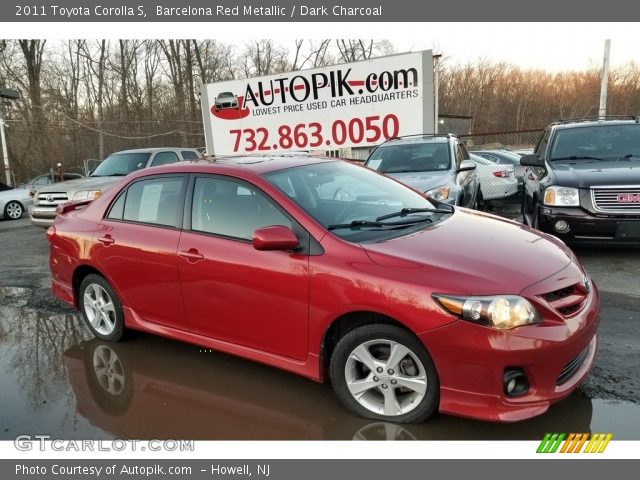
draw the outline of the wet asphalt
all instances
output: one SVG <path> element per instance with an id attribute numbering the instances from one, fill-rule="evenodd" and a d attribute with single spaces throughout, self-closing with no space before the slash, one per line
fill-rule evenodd
<path id="1" fill-rule="evenodd" d="M 498 424 L 440 415 L 421 425 L 397 425 L 374 422 L 348 414 L 338 402 L 329 384 L 320 384 L 279 370 L 219 353 L 204 353 L 199 347 L 140 333 L 132 333 L 124 343 L 108 344 L 94 340 L 78 314 L 51 296 L 47 257 L 49 248 L 42 229 L 31 226 L 27 218 L 16 221 L 0 221 L 0 439 L 10 440 L 21 434 L 45 434 L 68 439 L 233 439 L 426 440 L 541 439 L 546 432 L 613 432 L 615 439 L 640 439 L 640 286 L 636 278 L 640 269 L 640 250 L 580 249 L 575 251 L 600 288 L 603 297 L 597 361 L 585 384 L 567 399 L 555 405 L 541 417 L 514 424 Z"/>

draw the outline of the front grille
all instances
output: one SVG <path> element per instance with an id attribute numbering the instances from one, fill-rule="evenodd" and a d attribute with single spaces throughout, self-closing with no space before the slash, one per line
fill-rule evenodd
<path id="1" fill-rule="evenodd" d="M 629 214 L 640 214 L 640 186 L 631 186 L 629 187 L 618 187 L 596 188 L 591 190 L 592 201 L 595 209 L 602 212 Z"/>
<path id="2" fill-rule="evenodd" d="M 589 347 L 587 347 L 577 356 L 567 363 L 560 373 L 556 381 L 557 386 L 561 385 L 571 379 L 580 368 L 585 360 L 589 353 Z"/>
<path id="3" fill-rule="evenodd" d="M 45 193 L 38 193 L 37 204 L 39 206 L 56 206 L 67 203 L 69 202 L 68 195 L 66 192 L 47 192 Z"/>
<path id="4" fill-rule="evenodd" d="M 566 317 L 576 314 L 582 307 L 587 299 L 588 292 L 583 284 L 577 283 L 576 284 L 543 294 L 541 296 L 550 306 L 563 316 Z"/>

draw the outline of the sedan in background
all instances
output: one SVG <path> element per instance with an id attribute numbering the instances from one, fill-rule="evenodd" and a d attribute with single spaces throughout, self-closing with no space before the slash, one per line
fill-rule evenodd
<path id="1" fill-rule="evenodd" d="M 522 188 L 524 180 L 523 181 L 525 167 L 521 166 L 520 161 L 521 155 L 511 151 L 503 150 L 483 150 L 481 151 L 473 151 L 472 153 L 498 164 L 504 165 L 504 164 L 513 166 L 515 175 L 518 181 L 519 188 Z"/>
<path id="2" fill-rule="evenodd" d="M 470 154 L 471 159 L 476 163 L 477 167 L 476 171 L 481 185 L 482 196 L 485 201 L 506 198 L 516 194 L 518 189 L 518 181 L 515 176 L 513 166 L 504 164 L 497 164 L 477 155 Z"/>
<path id="3" fill-rule="evenodd" d="M 12 220 L 16 220 L 22 217 L 27 208 L 28 208 L 33 204 L 33 200 L 29 193 L 29 189 L 19 188 L 9 189 L 0 192 L 0 218 Z"/>
<path id="4" fill-rule="evenodd" d="M 330 380 L 339 400 L 353 413 L 380 421 L 421 422 L 437 411 L 488 420 L 517 421 L 545 413 L 550 404 L 568 396 L 584 380 L 594 361 L 599 310 L 599 292 L 571 251 L 558 239 L 509 220 L 439 202 L 369 169 L 336 159 L 292 155 L 260 157 L 230 157 L 137 170 L 81 209 L 75 203 L 61 206 L 53 226 L 48 229 L 53 293 L 81 311 L 90 331 L 102 341 L 119 342 L 127 328 L 142 330 L 271 365 L 319 381 Z M 355 192 L 376 192 L 387 201 L 374 203 L 355 196 L 336 195 L 341 183 Z"/>

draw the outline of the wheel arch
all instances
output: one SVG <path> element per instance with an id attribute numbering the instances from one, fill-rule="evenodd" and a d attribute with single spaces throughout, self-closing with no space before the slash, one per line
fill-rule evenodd
<path id="1" fill-rule="evenodd" d="M 347 333 L 361 326 L 371 324 L 383 324 L 396 326 L 414 335 L 414 332 L 404 324 L 390 316 L 373 311 L 365 310 L 359 310 L 342 314 L 333 320 L 326 329 L 322 337 L 320 348 L 320 381 L 324 381 L 328 376 L 329 363 L 333 352 L 339 340 Z"/>
<path id="2" fill-rule="evenodd" d="M 101 276 L 106 279 L 108 278 L 100 271 L 92 265 L 84 264 L 79 264 L 75 269 L 72 276 L 72 286 L 75 306 L 79 309 L 79 294 L 80 286 L 82 282 L 85 277 L 91 274 L 96 274 Z"/>

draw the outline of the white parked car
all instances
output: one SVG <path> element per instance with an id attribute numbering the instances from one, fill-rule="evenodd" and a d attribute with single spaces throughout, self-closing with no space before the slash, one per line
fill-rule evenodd
<path id="1" fill-rule="evenodd" d="M 17 188 L 13 189 L 10 189 L 0 192 L 0 218 L 3 218 L 11 220 L 16 220 L 22 217 L 27 208 L 33 204 L 33 199 L 29 194 L 30 190 L 27 188 Z"/>
<path id="2" fill-rule="evenodd" d="M 515 175 L 513 165 L 503 164 L 497 164 L 475 154 L 470 154 L 471 160 L 475 162 L 477 166 L 476 172 L 480 181 L 481 189 L 484 200 L 502 199 L 516 194 L 518 189 L 518 180 Z"/>

